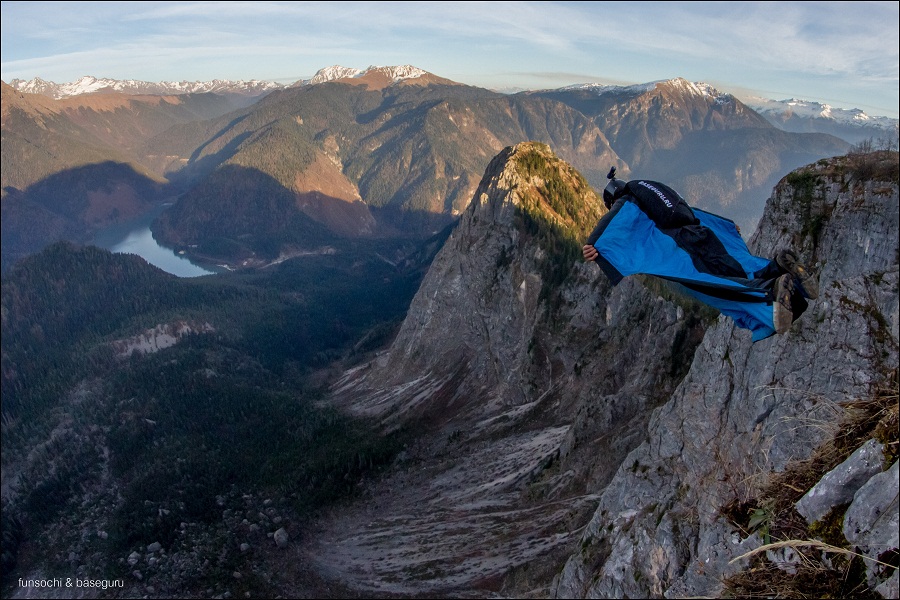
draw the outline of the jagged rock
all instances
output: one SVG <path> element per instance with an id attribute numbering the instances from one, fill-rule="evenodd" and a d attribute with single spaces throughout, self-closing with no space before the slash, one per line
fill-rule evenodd
<path id="1" fill-rule="evenodd" d="M 823 517 L 836 506 L 850 502 L 857 491 L 874 475 L 882 471 L 884 462 L 883 445 L 874 440 L 869 440 L 841 464 L 828 473 L 796 503 L 796 507 L 799 513 L 811 524 Z"/>
<path id="2" fill-rule="evenodd" d="M 159 552 L 162 548 L 161 544 L 159 542 L 155 542 L 147 546 L 147 552 L 152 554 L 155 553 Z"/>
<path id="3" fill-rule="evenodd" d="M 136 565 L 141 559 L 141 554 L 135 551 L 134 551 L 128 556 L 127 560 L 128 564 L 132 566 Z"/>
<path id="4" fill-rule="evenodd" d="M 275 532 L 273 537 L 276 544 L 279 548 L 283 548 L 287 546 L 289 540 L 289 536 L 287 532 L 284 528 L 280 528 Z"/>
<path id="5" fill-rule="evenodd" d="M 883 554 L 891 550 L 896 553 L 900 544 L 900 506 L 897 501 L 900 490 L 900 469 L 896 460 L 888 471 L 876 473 L 857 491 L 850 506 L 845 514 L 843 532 L 846 539 L 857 548 L 864 556 L 884 562 Z M 874 587 L 882 583 L 878 580 L 892 573 L 895 577 L 898 570 L 867 559 L 866 564 L 870 586 Z"/>

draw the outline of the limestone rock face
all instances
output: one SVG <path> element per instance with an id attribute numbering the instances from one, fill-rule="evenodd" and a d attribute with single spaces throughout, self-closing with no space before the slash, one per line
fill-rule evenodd
<path id="1" fill-rule="evenodd" d="M 756 255 L 773 255 L 777 249 L 793 247 L 807 263 L 820 269 L 820 295 L 787 334 L 752 344 L 749 335 L 722 317 L 705 335 L 688 373 L 669 400 L 653 412 L 646 440 L 625 459 L 609 484 L 598 490 L 600 502 L 579 543 L 556 582 L 554 593 L 558 597 L 716 597 L 721 590 L 721 578 L 745 565 L 728 561 L 761 544 L 756 537 L 743 539 L 719 512 L 729 501 L 747 499 L 765 474 L 782 470 L 792 460 L 804 459 L 829 437 L 828 426 L 837 422 L 837 402 L 869 398 L 898 365 L 898 184 L 857 178 L 843 159 L 832 159 L 792 173 L 778 184 L 749 247 Z"/>

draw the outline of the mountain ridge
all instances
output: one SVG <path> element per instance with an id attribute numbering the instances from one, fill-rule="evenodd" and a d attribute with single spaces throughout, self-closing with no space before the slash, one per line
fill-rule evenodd
<path id="1" fill-rule="evenodd" d="M 260 189 L 241 188 L 248 194 L 240 213 L 270 229 L 284 226 L 265 222 L 260 196 L 271 179 L 294 196 L 295 209 L 330 235 L 429 236 L 461 215 L 490 159 L 505 146 L 529 140 L 545 142 L 580 171 L 597 190 L 603 187 L 610 165 L 625 174 L 672 182 L 700 208 L 725 213 L 749 231 L 762 210 L 762 194 L 784 170 L 847 151 L 846 143 L 832 136 L 781 132 L 739 101 L 713 94 L 711 88 L 676 79 L 642 90 L 603 96 L 581 90 L 506 95 L 451 82 L 412 67 L 373 67 L 360 72 L 335 67 L 322 74 L 322 83 L 276 90 L 255 99 L 209 93 L 172 96 L 127 96 L 117 92 L 89 94 L 58 101 L 16 91 L 4 84 L 4 189 L 17 188 L 23 215 L 52 208 L 55 196 L 68 193 L 39 183 L 64 168 L 90 177 L 81 165 L 102 159 L 125 163 L 163 185 L 160 194 L 173 200 L 175 206 L 152 227 L 162 243 L 224 263 L 236 256 L 264 256 L 263 262 L 298 252 L 296 247 L 277 248 L 239 237 L 247 233 L 236 214 L 230 219 L 207 206 L 228 178 L 216 171 L 238 167 L 259 171 Z M 79 227 L 90 231 L 94 224 L 74 221 L 61 228 L 47 227 L 24 248 L 3 247 L 18 257 Z M 81 188 L 98 187 L 96 182 L 79 182 Z M 211 249 L 233 249 L 219 256 Z M 145 203 L 159 202 L 159 197 L 147 197 Z"/>
<path id="2" fill-rule="evenodd" d="M 820 119 L 824 121 L 833 121 L 839 125 L 871 126 L 889 132 L 897 127 L 898 119 L 884 116 L 871 116 L 859 108 L 847 109 L 839 108 L 813 100 L 795 99 L 776 100 L 758 96 L 744 96 L 739 100 L 775 124 L 790 115 L 803 119 Z M 726 102 L 738 99 L 737 95 L 720 91 L 713 86 L 702 82 L 691 82 L 678 77 L 670 79 L 631 85 L 617 85 L 588 83 L 565 86 L 557 90 L 583 90 L 598 94 L 638 95 L 649 91 L 662 84 L 677 84 L 693 90 L 698 95 L 705 95 Z M 544 92 L 552 90 L 531 90 L 535 92 Z"/>
<path id="3" fill-rule="evenodd" d="M 820 132 L 835 135 L 855 144 L 876 141 L 897 141 L 900 120 L 887 117 L 870 116 L 860 109 L 840 109 L 818 102 L 793 99 L 778 101 L 755 97 L 746 98 L 746 103 L 780 129 L 793 132 Z"/>
<path id="4" fill-rule="evenodd" d="M 211 92 L 218 93 L 241 93 L 249 95 L 261 95 L 278 89 L 323 83 L 340 79 L 357 78 L 372 72 L 382 72 L 395 81 L 435 75 L 412 65 L 388 66 L 370 66 L 364 69 L 333 65 L 321 68 L 310 79 L 300 79 L 288 84 L 259 80 L 215 80 L 208 81 L 154 82 L 100 78 L 87 75 L 69 83 L 57 83 L 37 77 L 30 80 L 12 79 L 9 83 L 15 90 L 48 96 L 55 99 L 100 91 L 113 91 L 156 95 Z M 838 124 L 872 125 L 888 131 L 897 126 L 898 119 L 884 116 L 871 116 L 859 108 L 841 109 L 813 100 L 793 99 L 777 100 L 756 96 L 745 96 L 744 103 L 776 122 L 787 111 L 806 118 L 832 119 Z M 714 86 L 703 82 L 690 82 L 679 76 L 669 79 L 629 85 L 616 85 L 587 83 L 564 86 L 559 90 L 584 89 L 599 94 L 609 93 L 624 94 L 646 91 L 662 83 L 678 83 L 695 88 L 698 93 L 726 99 L 735 95 L 717 90 Z M 534 89 L 526 91 L 537 92 L 549 90 Z"/>
<path id="5" fill-rule="evenodd" d="M 394 83 L 416 79 L 434 81 L 451 82 L 412 65 L 388 66 L 370 66 L 364 70 L 335 65 L 321 69 L 310 79 L 301 79 L 289 84 L 281 84 L 274 81 L 248 80 L 175 81 L 152 82 L 137 80 L 120 80 L 87 75 L 69 83 L 56 83 L 36 77 L 30 80 L 12 79 L 8 84 L 17 91 L 45 96 L 57 100 L 86 94 L 121 93 L 129 95 L 174 95 L 204 93 L 231 94 L 250 96 L 260 96 L 278 90 L 307 85 L 315 85 L 343 79 L 359 79 L 369 76 L 382 75 Z"/>
<path id="6" fill-rule="evenodd" d="M 8 84 L 18 91 L 41 95 L 56 99 L 60 99 L 87 94 L 118 92 L 133 95 L 174 95 L 194 93 L 227 93 L 257 96 L 284 87 L 277 83 L 257 80 L 243 81 L 224 80 L 167 82 L 151 82 L 136 80 L 120 80 L 86 75 L 74 81 L 61 84 L 37 78 L 29 80 L 12 79 Z"/>

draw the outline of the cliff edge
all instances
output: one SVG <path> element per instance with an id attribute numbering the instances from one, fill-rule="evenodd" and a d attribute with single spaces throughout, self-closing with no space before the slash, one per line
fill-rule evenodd
<path id="1" fill-rule="evenodd" d="M 749 247 L 755 254 L 768 255 L 779 248 L 792 247 L 820 269 L 821 295 L 788 333 L 752 345 L 748 335 L 723 317 L 708 331 L 684 380 L 666 403 L 653 412 L 646 440 L 625 459 L 610 483 L 600 493 L 600 502 L 579 544 L 556 583 L 556 597 L 719 597 L 732 577 L 754 567 L 757 579 L 768 577 L 758 562 L 760 554 L 735 560 L 774 540 L 772 507 L 759 502 L 771 480 L 814 458 L 819 449 L 832 445 L 846 423 L 849 407 L 871 404 L 884 408 L 879 418 L 896 419 L 898 347 L 898 219 L 897 153 L 840 157 L 793 171 L 777 185 Z M 896 420 L 893 434 L 877 439 L 869 457 L 887 499 L 869 507 L 875 513 L 864 528 L 876 529 L 897 521 Z M 897 597 L 896 526 L 892 541 L 873 554 L 865 543 L 848 543 L 845 550 L 865 555 L 869 586 L 888 597 Z M 855 493 L 869 480 L 865 478 L 849 486 L 849 497 L 827 509 L 841 530 Z M 799 555 L 785 557 L 785 550 L 806 546 L 770 548 L 769 561 L 796 572 Z M 823 513 L 800 525 L 822 525 Z M 807 489 L 797 488 L 792 499 L 807 495 Z M 822 541 L 821 537 L 806 537 L 794 542 Z M 794 531 L 792 536 L 810 536 L 810 530 Z M 846 447 L 844 457 L 857 448 Z"/>

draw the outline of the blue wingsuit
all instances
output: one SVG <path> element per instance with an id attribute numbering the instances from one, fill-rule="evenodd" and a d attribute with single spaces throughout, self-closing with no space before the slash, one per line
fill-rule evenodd
<path id="1" fill-rule="evenodd" d="M 689 206 L 678 193 L 662 183 L 646 180 L 633 180 L 627 183 L 610 210 L 599 222 L 587 242 L 599 251 L 596 261 L 614 286 L 626 276 L 639 273 L 657 276 L 680 285 L 683 291 L 732 318 L 737 326 L 751 331 L 754 343 L 775 334 L 772 303 L 775 279 L 786 272 L 775 261 L 752 255 L 740 235 L 733 221 Z M 808 303 L 798 294 L 792 299 L 794 320 L 806 309 Z"/>

